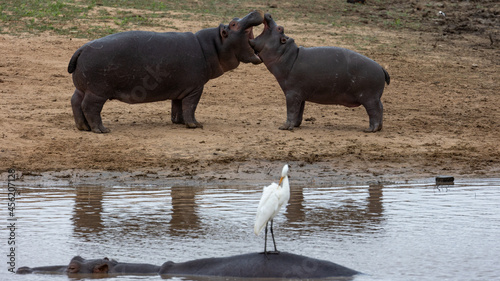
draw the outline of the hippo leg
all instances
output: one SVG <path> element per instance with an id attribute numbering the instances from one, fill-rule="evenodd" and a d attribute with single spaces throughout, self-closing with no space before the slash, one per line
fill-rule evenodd
<path id="1" fill-rule="evenodd" d="M 283 125 L 278 128 L 281 130 L 293 130 L 294 127 L 298 127 L 302 121 L 302 116 L 304 108 L 305 103 L 301 98 L 299 93 L 292 91 L 288 91 L 290 92 L 285 93 L 286 98 L 287 116 L 287 120 Z"/>
<path id="2" fill-rule="evenodd" d="M 381 130 L 382 128 L 383 110 L 383 106 L 380 100 L 377 100 L 373 101 L 369 102 L 371 103 L 363 104 L 368 114 L 369 118 L 369 128 L 363 131 L 366 132 L 376 132 Z"/>
<path id="3" fill-rule="evenodd" d="M 82 103 L 82 109 L 86 119 L 92 131 L 96 133 L 108 133 L 111 131 L 102 125 L 101 113 L 104 103 L 107 101 L 107 98 L 100 97 L 90 92 L 86 92 L 83 99 Z"/>
<path id="4" fill-rule="evenodd" d="M 301 101 L 303 102 L 301 103 L 298 117 L 294 125 L 294 127 L 299 127 L 301 124 L 303 119 L 303 115 L 305 106 L 305 101 Z"/>
<path id="5" fill-rule="evenodd" d="M 89 131 L 91 130 L 89 125 L 82 110 L 82 103 L 84 95 L 84 93 L 77 89 L 76 89 L 71 99 L 71 103 L 74 117 L 76 126 L 79 130 Z"/>
<path id="6" fill-rule="evenodd" d="M 171 121 L 175 124 L 185 124 L 183 116 L 182 107 L 182 100 L 174 99 L 173 101 L 172 99 L 171 117 Z"/>
<path id="7" fill-rule="evenodd" d="M 195 116 L 195 111 L 197 107 L 199 101 L 204 87 L 202 86 L 193 91 L 191 94 L 182 99 L 182 113 L 184 121 L 184 122 L 188 128 L 203 128 L 203 125 L 196 121 Z"/>

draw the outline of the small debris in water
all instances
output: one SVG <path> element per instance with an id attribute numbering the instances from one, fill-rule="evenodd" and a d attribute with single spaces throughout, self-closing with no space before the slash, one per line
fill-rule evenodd
<path id="1" fill-rule="evenodd" d="M 453 185 L 454 183 L 454 177 L 452 176 L 438 176 L 434 179 L 436 180 L 436 185 Z"/>

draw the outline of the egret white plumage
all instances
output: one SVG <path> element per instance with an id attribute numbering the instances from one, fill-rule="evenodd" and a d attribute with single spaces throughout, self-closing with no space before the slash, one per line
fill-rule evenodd
<path id="1" fill-rule="evenodd" d="M 270 220 L 271 224 L 270 229 L 273 241 L 275 253 L 278 253 L 273 232 L 273 219 L 279 212 L 282 207 L 288 203 L 290 196 L 290 192 L 288 174 L 289 166 L 285 165 L 282 170 L 281 178 L 278 184 L 273 182 L 271 185 L 264 187 L 262 197 L 261 197 L 257 211 L 256 219 L 254 229 L 255 234 L 258 235 L 265 226 L 265 241 L 264 254 L 267 254 L 267 241 L 268 223 Z"/>

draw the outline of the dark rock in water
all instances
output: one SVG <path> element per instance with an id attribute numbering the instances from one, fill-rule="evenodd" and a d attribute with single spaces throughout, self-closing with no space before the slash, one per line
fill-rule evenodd
<path id="1" fill-rule="evenodd" d="M 438 176 L 435 178 L 437 186 L 438 185 L 453 185 L 454 183 L 454 177 L 452 176 Z"/>

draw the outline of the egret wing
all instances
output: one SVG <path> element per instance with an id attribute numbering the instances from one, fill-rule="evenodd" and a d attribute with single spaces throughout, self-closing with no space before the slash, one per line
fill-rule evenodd
<path id="1" fill-rule="evenodd" d="M 272 184 L 264 188 L 262 197 L 261 197 L 257 211 L 256 219 L 254 229 L 255 234 L 258 235 L 267 222 L 274 217 L 279 209 L 279 199 L 277 195 L 278 188 L 278 184 L 272 182 Z"/>

